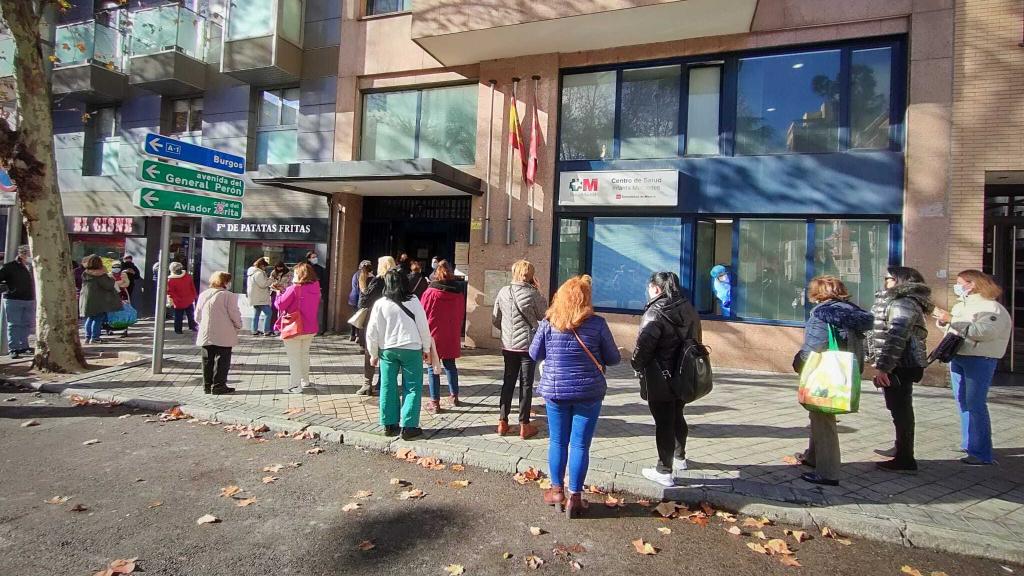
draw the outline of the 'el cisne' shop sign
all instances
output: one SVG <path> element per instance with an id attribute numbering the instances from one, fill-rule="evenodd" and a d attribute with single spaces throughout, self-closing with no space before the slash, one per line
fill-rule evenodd
<path id="1" fill-rule="evenodd" d="M 564 206 L 676 206 L 678 201 L 678 170 L 651 170 L 649 171 L 588 171 L 584 172 L 570 171 L 560 173 L 559 190 L 559 205 Z"/>

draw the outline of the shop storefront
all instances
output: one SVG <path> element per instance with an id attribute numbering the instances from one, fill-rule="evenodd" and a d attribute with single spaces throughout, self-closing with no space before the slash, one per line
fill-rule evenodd
<path id="1" fill-rule="evenodd" d="M 71 253 L 73 261 L 80 262 L 86 255 L 95 254 L 100 256 L 108 267 L 112 262 L 120 260 L 126 254 L 132 254 L 137 258 L 145 254 L 145 243 L 147 218 L 138 216 L 66 216 L 65 220 L 71 246 Z"/>

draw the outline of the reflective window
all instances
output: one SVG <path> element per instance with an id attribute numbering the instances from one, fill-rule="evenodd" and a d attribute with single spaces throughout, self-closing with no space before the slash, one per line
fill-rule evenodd
<path id="1" fill-rule="evenodd" d="M 259 97 L 258 123 L 256 138 L 256 161 L 257 165 L 268 164 L 284 164 L 295 163 L 297 156 L 297 122 L 300 92 L 298 87 L 285 89 L 261 91 Z"/>
<path id="2" fill-rule="evenodd" d="M 558 271 L 558 286 L 552 288 L 555 289 L 571 277 L 585 273 L 585 259 L 587 243 L 587 221 L 576 219 L 561 219 L 559 226 Z"/>
<path id="3" fill-rule="evenodd" d="M 864 149 L 886 149 L 889 145 L 892 52 L 890 48 L 879 48 L 852 51 L 851 62 L 850 138 L 850 147 Z"/>
<path id="4" fill-rule="evenodd" d="M 736 153 L 742 155 L 796 152 L 830 152 L 838 149 L 838 118 L 840 90 L 840 50 L 746 58 L 739 60 Z"/>
<path id="5" fill-rule="evenodd" d="M 418 158 L 434 158 L 453 165 L 473 164 L 475 160 L 476 142 L 478 84 L 438 88 L 368 94 L 364 94 L 361 155 L 362 160 L 380 160 Z"/>
<path id="6" fill-rule="evenodd" d="M 231 286 L 232 291 L 243 294 L 246 292 L 246 271 L 256 259 L 263 257 L 267 259 L 271 267 L 275 266 L 278 262 L 284 262 L 291 270 L 297 263 L 305 261 L 305 255 L 310 251 L 316 249 L 314 244 L 276 242 L 272 241 L 233 242 L 232 274 L 233 280 Z"/>
<path id="7" fill-rule="evenodd" d="M 642 311 L 647 299 L 647 286 L 650 275 L 655 272 L 667 270 L 680 274 L 682 224 L 680 218 L 594 218 L 593 256 L 592 261 L 593 293 L 593 305 L 599 307 Z"/>
<path id="8" fill-rule="evenodd" d="M 297 130 L 275 130 L 273 131 L 258 132 L 256 145 L 257 153 L 256 161 L 258 165 L 269 164 L 284 164 L 295 163 L 297 156 Z"/>
<path id="9" fill-rule="evenodd" d="M 718 155 L 720 151 L 719 144 L 720 123 L 721 67 L 717 66 L 692 67 L 689 71 L 686 142 L 686 155 Z"/>
<path id="10" fill-rule="evenodd" d="M 273 34 L 276 21 L 274 0 L 231 0 L 231 7 L 226 38 L 228 41 L 269 36 Z"/>
<path id="11" fill-rule="evenodd" d="M 13 38 L 2 38 L 0 41 L 0 77 L 14 76 L 14 67 L 15 47 Z"/>
<path id="12" fill-rule="evenodd" d="M 416 124 L 419 92 L 413 91 L 366 94 L 364 98 L 361 156 L 362 160 L 381 160 L 415 158 L 416 146 Z"/>
<path id="13" fill-rule="evenodd" d="M 678 121 L 680 94 L 680 66 L 663 67 L 623 70 L 621 94 L 620 147 L 619 157 L 624 159 L 643 158 L 667 158 L 678 156 Z"/>
<path id="14" fill-rule="evenodd" d="M 281 25 L 279 31 L 281 37 L 297 46 L 302 46 L 303 3 L 303 0 L 279 0 L 281 3 Z"/>
<path id="15" fill-rule="evenodd" d="M 297 117 L 299 106 L 299 88 L 287 88 L 289 89 L 261 91 L 259 99 L 259 126 L 296 125 Z"/>
<path id="16" fill-rule="evenodd" d="M 114 175 L 120 171 L 120 113 L 119 108 L 113 107 L 95 109 L 89 115 L 90 129 L 87 133 L 91 141 L 86 154 L 87 160 L 84 166 L 86 175 Z"/>
<path id="17" fill-rule="evenodd" d="M 882 287 L 883 271 L 888 263 L 889 245 L 889 223 L 885 221 L 837 220 L 815 220 L 815 275 L 834 275 L 843 281 L 851 295 L 851 301 L 866 309 L 872 307 L 875 291 Z"/>
<path id="18" fill-rule="evenodd" d="M 367 5 L 367 15 L 375 15 L 406 11 L 412 10 L 412 0 L 368 0 Z"/>
<path id="19" fill-rule="evenodd" d="M 203 98 L 187 99 L 177 100 L 173 102 L 173 111 L 171 131 L 172 134 L 182 134 L 202 131 L 202 122 L 203 102 Z"/>
<path id="20" fill-rule="evenodd" d="M 615 89 L 616 75 L 615 71 L 568 75 L 562 77 L 561 109 L 560 160 L 597 159 L 611 158 L 613 154 L 614 120 L 616 105 Z"/>
<path id="21" fill-rule="evenodd" d="M 740 224 L 738 275 L 734 282 L 739 288 L 741 293 L 737 308 L 738 315 L 744 318 L 789 321 L 803 321 L 805 316 L 804 298 L 806 282 L 806 266 L 807 223 L 801 220 L 765 220 L 743 219 Z"/>
<path id="22" fill-rule="evenodd" d="M 698 221 L 696 231 L 696 248 L 694 257 L 695 275 L 694 300 L 696 309 L 701 313 L 718 315 L 727 317 L 732 316 L 734 308 L 732 304 L 734 275 L 731 270 L 733 243 L 733 221 L 728 219 Z"/>

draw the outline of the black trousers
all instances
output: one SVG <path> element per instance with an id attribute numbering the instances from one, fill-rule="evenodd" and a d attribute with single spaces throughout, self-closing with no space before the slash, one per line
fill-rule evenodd
<path id="1" fill-rule="evenodd" d="M 202 357 L 204 386 L 209 387 L 212 385 L 221 386 L 226 385 L 227 381 L 227 377 L 231 362 L 232 348 L 212 345 L 202 346 Z"/>
<path id="2" fill-rule="evenodd" d="M 656 443 L 659 459 L 657 470 L 663 473 L 671 473 L 673 458 L 680 459 L 685 459 L 686 442 L 688 434 L 688 427 L 683 414 L 684 403 L 678 400 L 663 402 L 648 402 L 649 408 L 655 422 Z"/>
<path id="3" fill-rule="evenodd" d="M 527 352 L 503 350 L 504 366 L 504 374 L 499 407 L 501 420 L 507 420 L 511 410 L 511 402 L 518 381 L 519 384 L 519 423 L 529 423 L 532 405 L 533 387 L 536 370 L 536 363 Z"/>
<path id="4" fill-rule="evenodd" d="M 895 446 L 896 452 L 894 459 L 901 463 L 915 463 L 914 449 L 915 419 L 912 395 L 914 383 L 920 381 L 923 376 L 923 368 L 896 368 L 890 374 L 891 385 L 883 390 L 886 406 L 891 414 L 895 430 Z"/>

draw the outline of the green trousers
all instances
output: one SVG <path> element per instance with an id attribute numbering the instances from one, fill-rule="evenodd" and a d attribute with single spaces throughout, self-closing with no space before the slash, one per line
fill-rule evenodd
<path id="1" fill-rule="evenodd" d="M 379 402 L 380 406 L 380 423 L 384 426 L 400 424 L 404 428 L 418 428 L 419 424 L 424 369 L 423 368 L 423 350 L 401 349 L 400 348 L 380 350 L 380 370 L 381 374 Z M 402 384 L 400 390 L 398 380 L 399 371 L 402 375 Z"/>

